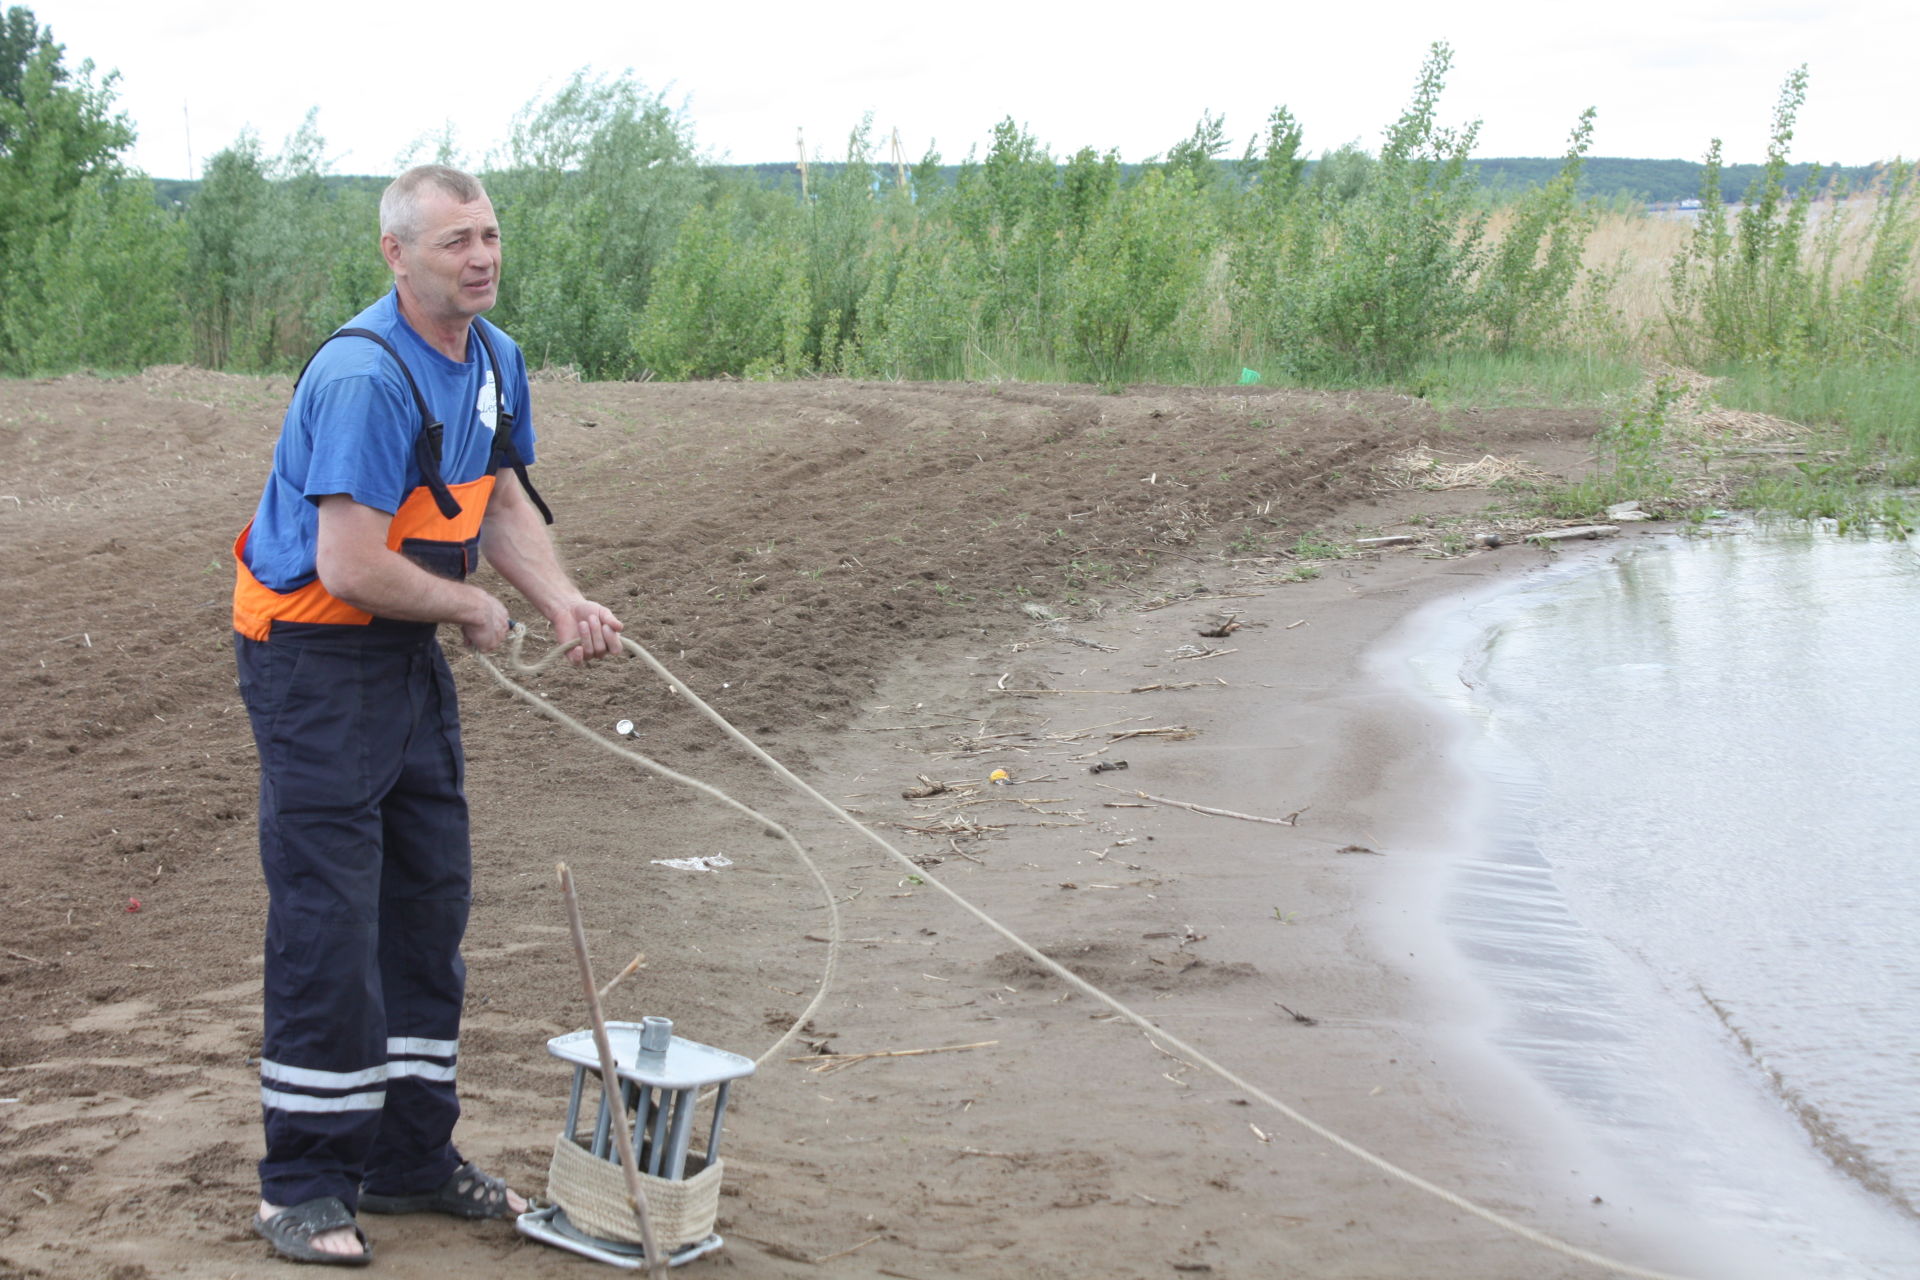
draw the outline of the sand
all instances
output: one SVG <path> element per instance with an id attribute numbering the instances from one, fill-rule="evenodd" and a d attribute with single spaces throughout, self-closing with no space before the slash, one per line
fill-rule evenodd
<path id="1" fill-rule="evenodd" d="M 475 660 L 457 653 L 476 830 L 476 894 L 461 1064 L 464 1151 L 539 1193 L 567 1081 L 542 1044 L 586 1021 L 552 868 L 574 868 L 602 975 L 644 951 L 647 966 L 610 997 L 609 1016 L 669 1015 L 682 1035 L 756 1058 L 776 1044 L 838 965 L 817 1015 L 738 1090 L 727 1128 L 722 1253 L 680 1275 L 1546 1277 L 1601 1274 L 1518 1238 L 1350 1156 L 1068 987 L 935 890 L 936 877 L 1017 935 L 1269 1094 L 1432 1182 L 1577 1244 L 1653 1264 L 1655 1247 L 1555 1162 L 1536 1113 L 1455 1047 L 1472 999 L 1448 995 L 1443 957 L 1389 954 L 1384 923 L 1444 861 L 1462 817 L 1445 713 L 1383 684 L 1365 656 L 1419 607 L 1537 571 L 1552 553 L 1525 544 L 1470 551 L 1497 492 L 1394 488 L 1414 446 L 1463 464 L 1493 455 L 1566 476 L 1586 465 L 1594 412 L 1454 411 L 1387 394 L 822 383 L 539 386 L 537 481 L 562 518 L 557 539 L 584 587 L 622 612 L 634 637 L 734 723 L 910 855 L 914 873 L 773 779 L 634 662 L 538 675 L 528 685 L 599 732 L 631 717 L 638 747 L 793 828 L 837 899 L 845 942 L 835 950 L 819 887 L 789 847 L 704 799 L 629 767 L 502 693 Z M 86 1277 L 293 1275 L 246 1229 L 255 1191 L 261 886 L 253 849 L 254 752 L 233 684 L 227 614 L 231 538 L 252 511 L 288 383 L 161 368 L 133 378 L 0 383 L 0 615 L 8 619 L 0 900 L 0 1275 Z M 497 1224 L 368 1218 L 379 1275 L 561 1276 L 600 1273 Z M 1314 564 L 1314 544 L 1399 532 L 1421 541 Z M 980 1045 L 832 1066 L 792 1057 Z M 715 853 L 733 865 L 705 873 L 655 863 Z M 1272 819 L 1261 823 L 1141 799 L 1138 794 Z M 924 775 L 950 790 L 909 801 Z"/>

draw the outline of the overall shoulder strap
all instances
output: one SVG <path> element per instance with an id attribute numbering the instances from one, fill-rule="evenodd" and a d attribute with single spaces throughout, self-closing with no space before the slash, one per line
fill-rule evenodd
<path id="1" fill-rule="evenodd" d="M 296 378 L 296 387 L 313 360 L 327 343 L 342 337 L 357 337 L 373 341 L 390 355 L 401 371 L 414 401 L 420 418 L 421 430 L 415 445 L 416 463 L 441 515 L 450 520 L 458 516 L 462 509 L 444 481 L 441 468 L 443 425 L 432 413 L 404 359 L 388 340 L 373 330 L 355 327 L 347 327 L 336 331 L 320 344 Z"/>
<path id="2" fill-rule="evenodd" d="M 520 457 L 513 440 L 515 420 L 506 403 L 506 378 L 504 369 L 487 334 L 484 322 L 476 317 L 471 330 L 478 335 L 489 367 L 493 370 L 496 390 L 497 420 L 494 445 L 495 466 L 503 462 L 511 468 L 524 491 L 549 525 L 556 523 L 551 511 L 531 482 L 526 465 Z"/>

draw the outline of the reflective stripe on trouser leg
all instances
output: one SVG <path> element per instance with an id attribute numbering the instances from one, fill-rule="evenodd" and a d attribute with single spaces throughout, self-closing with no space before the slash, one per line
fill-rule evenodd
<path id="1" fill-rule="evenodd" d="M 437 645 L 421 657 L 421 676 L 412 683 L 415 731 L 405 754 L 401 775 L 382 809 L 385 851 L 381 889 L 380 965 L 387 1013 L 388 1103 L 366 1165 L 365 1190 L 387 1195 L 410 1195 L 442 1185 L 462 1161 L 450 1138 L 460 1110 L 454 1077 L 465 971 L 459 952 L 470 902 L 471 862 L 457 703 L 451 675 Z"/>
<path id="2" fill-rule="evenodd" d="M 261 1163 L 262 1196 L 276 1204 L 296 1204 L 328 1194 L 355 1208 L 368 1157 L 393 1106 L 380 946 L 387 808 L 393 794 L 419 785 L 412 743 L 447 740 L 439 692 L 428 662 L 430 635 L 395 636 L 364 628 L 300 628 L 297 639 L 276 629 L 270 642 L 236 640 L 242 684 L 262 761 L 261 856 L 270 896 L 266 954 L 262 1094 L 268 1153 Z M 465 915 L 466 829 L 463 806 L 450 844 L 458 849 L 458 927 Z M 458 798 L 458 764 L 437 747 L 447 778 L 432 789 Z M 458 989 L 448 999 L 456 1019 L 437 1039 L 457 1036 Z M 450 1117 L 434 1124 L 451 1131 Z"/>

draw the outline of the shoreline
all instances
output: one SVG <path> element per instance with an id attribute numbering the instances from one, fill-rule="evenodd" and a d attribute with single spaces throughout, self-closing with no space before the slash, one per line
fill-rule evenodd
<path id="1" fill-rule="evenodd" d="M 1583 578 L 1638 554 L 1717 559 L 1741 550 L 1668 537 L 1620 545 L 1567 566 L 1571 592 L 1537 579 L 1524 589 L 1546 599 L 1493 598 L 1426 619 L 1419 650 L 1428 660 L 1409 682 L 1431 699 L 1456 706 L 1473 742 L 1468 764 L 1482 779 L 1496 821 L 1484 827 L 1475 869 L 1459 876 L 1445 924 L 1464 949 L 1459 964 L 1503 1005 L 1511 1056 L 1531 1059 L 1541 1082 L 1533 1086 L 1622 1177 L 1607 1199 L 1630 1210 L 1695 1261 L 1680 1264 L 1696 1276 L 1895 1273 L 1912 1249 L 1910 1212 L 1827 1152 L 1798 1115 L 1799 1100 L 1778 1090 L 1781 1079 L 1702 989 L 1706 1009 L 1673 1000 L 1630 929 L 1601 931 L 1616 940 L 1595 947 L 1595 925 L 1580 916 L 1572 891 L 1513 814 L 1538 804 L 1528 756 L 1515 756 L 1514 729 L 1489 732 L 1476 723 L 1530 706 L 1526 696 L 1480 689 L 1485 654 L 1465 643 L 1535 617 L 1551 617 L 1554 661 L 1514 658 L 1491 664 L 1511 681 L 1556 680 L 1563 647 L 1575 672 L 1595 653 L 1623 652 L 1583 634 L 1623 624 L 1616 613 L 1583 627 L 1576 610 Z M 1675 737 L 1654 708 L 1641 707 L 1611 721 L 1600 742 L 1619 745 L 1638 727 L 1660 742 Z M 1769 545 L 1768 530 L 1743 524 L 1717 530 L 1720 539 Z M 1653 610 L 1645 620 L 1652 627 L 1683 628 L 1689 617 Z M 1702 682 L 1727 681 L 1733 669 L 1708 661 L 1696 674 Z M 1449 695 L 1451 662 L 1464 659 L 1460 679 L 1475 692 Z M 1659 564 L 1607 582 L 1663 581 Z M 1618 948 L 1639 961 L 1615 973 L 1604 958 Z M 1556 758 L 1556 770 L 1590 763 L 1577 748 Z M 1410 669 L 1416 646 L 1388 656 Z M 1772 1169 L 1772 1182 L 1756 1181 L 1741 1169 Z M 1548 719 L 1551 738 L 1571 729 Z M 1713 1134 L 1743 1136 L 1722 1145 Z M 1548 833 L 1556 819 L 1535 818 Z"/>
<path id="2" fill-rule="evenodd" d="M 1442 675 L 1456 666 L 1463 685 L 1482 655 L 1474 647 L 1484 630 L 1467 616 L 1502 597 L 1540 589 L 1544 582 L 1599 572 L 1674 535 L 1676 526 L 1664 523 L 1639 526 L 1620 538 L 1558 549 L 1554 557 L 1534 563 L 1512 578 L 1455 594 L 1441 593 L 1415 606 L 1367 655 L 1372 676 L 1441 720 L 1445 745 L 1438 771 L 1452 814 L 1417 823 L 1413 837 L 1432 859 L 1389 888 L 1373 908 L 1377 938 L 1394 957 L 1409 946 L 1418 948 L 1422 971 L 1410 975 L 1422 996 L 1427 1044 L 1436 1052 L 1436 1065 L 1471 1114 L 1524 1117 L 1530 1176 L 1582 1208 L 1582 1216 L 1621 1224 L 1623 1247 L 1614 1259 L 1698 1279 L 1759 1275 L 1700 1238 L 1696 1225 L 1668 1208 L 1658 1188 L 1599 1144 L 1597 1133 L 1570 1109 L 1569 1103 L 1496 1043 L 1495 1036 L 1515 1012 L 1464 948 L 1471 945 L 1514 946 L 1554 941 L 1531 936 L 1524 921 L 1504 919 L 1492 927 L 1499 941 L 1473 934 L 1461 919 L 1448 919 L 1467 861 L 1481 859 L 1486 844 L 1508 820 L 1502 780 L 1488 771 L 1476 702 Z M 1449 665 L 1422 671 L 1421 662 Z"/>
<path id="3" fill-rule="evenodd" d="M 1343 564 L 1332 578 L 1273 586 L 1251 599 L 1226 591 L 1188 599 L 1151 615 L 1120 611 L 1067 629 L 1076 640 L 1116 646 L 1108 655 L 1061 638 L 1017 642 L 1028 681 L 1054 679 L 1059 691 L 1012 699 L 1047 728 L 1106 723 L 1151 704 L 1150 720 L 1194 729 L 1191 741 L 1133 740 L 1119 785 L 1172 799 L 1270 817 L 1305 807 L 1296 827 L 1270 828 L 1158 806 L 1104 821 L 1154 885 L 1132 909 L 1092 894 L 1126 887 L 1058 877 L 1099 875 L 1115 854 L 1093 859 L 1077 834 L 1021 832 L 1014 886 L 964 861 L 943 864 L 981 904 L 1079 973 L 1124 984 L 1141 962 L 1125 960 L 1126 936 L 1200 935 L 1176 962 L 1219 979 L 1202 993 L 1168 981 L 1137 1006 L 1239 1071 L 1277 1050 L 1285 1067 L 1261 1086 L 1378 1153 L 1529 1226 L 1643 1266 L 1671 1265 L 1673 1234 L 1649 1226 L 1590 1159 L 1583 1175 L 1547 1171 L 1566 1154 L 1565 1129 L 1542 1143 L 1552 1106 L 1491 1052 L 1463 1053 L 1449 1024 L 1471 1012 L 1416 971 L 1425 958 L 1389 959 L 1380 920 L 1407 897 L 1409 881 L 1439 870 L 1429 811 L 1457 787 L 1459 726 L 1413 696 L 1406 682 L 1384 686 L 1379 655 L 1424 613 L 1552 564 L 1538 548 L 1521 547 L 1445 563 L 1384 554 Z M 1213 1231 L 1205 1265 L 1224 1274 L 1260 1274 L 1255 1260 L 1295 1252 L 1312 1275 L 1534 1276 L 1598 1272 L 1479 1222 L 1413 1188 L 1392 1183 L 1256 1104 L 1218 1136 L 1263 1156 L 1289 1130 L 1291 1152 L 1326 1182 L 1275 1189 L 1271 1208 L 1291 1224 L 1281 1235 L 1255 1230 L 1231 1241 Z M 1240 650 L 1200 664 L 1221 686 L 1134 695 L 1067 692 L 1151 682 L 1186 664 L 1165 655 L 1223 610 L 1239 610 L 1251 625 L 1216 645 Z M 1064 792 L 1098 806 L 1128 797 L 1098 799 L 1039 752 L 1000 750 L 967 757 L 976 779 L 994 767 L 1045 769 L 1035 783 L 1051 801 Z M 896 676 L 880 708 L 950 706 L 967 686 L 923 670 Z M 1361 1243 L 1353 1216 L 1328 1233 L 1307 1229 L 1336 1208 L 1394 1223 Z M 864 781 L 888 765 L 887 754 L 859 746 L 838 765 Z M 1240 1107 L 1232 1087 L 1182 1071 L 1181 1078 Z M 985 686 L 996 664 L 977 654 L 968 678 Z M 1512 1115 L 1515 1089 L 1534 1094 L 1521 1116 Z M 1034 895 L 1052 896 L 1058 909 L 1034 909 Z M 1059 998 L 1059 982 L 1026 973 Z M 1444 1266 L 1428 1250 L 1454 1254 Z M 1089 1099 L 1076 1112 L 1105 1110 Z"/>

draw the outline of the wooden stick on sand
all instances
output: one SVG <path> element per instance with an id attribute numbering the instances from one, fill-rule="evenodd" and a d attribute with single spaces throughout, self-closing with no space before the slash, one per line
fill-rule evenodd
<path id="1" fill-rule="evenodd" d="M 644 953 L 637 954 L 631 962 L 598 990 L 598 997 L 602 1002 L 622 980 L 638 971 L 643 965 L 645 958 Z"/>
<path id="2" fill-rule="evenodd" d="M 565 903 L 600 1063 L 602 1086 L 612 1119 L 613 1132 L 628 1191 L 641 1231 L 644 1258 L 647 1264 L 650 1280 L 664 1280 L 667 1261 L 655 1242 L 647 1200 L 638 1178 L 638 1162 L 633 1146 L 614 1058 L 592 972 L 578 901 L 569 868 L 562 862 L 556 868 Z"/>
<path id="3" fill-rule="evenodd" d="M 940 1047 L 853 1053 L 828 1053 L 790 1057 L 789 1062 L 817 1062 L 823 1064 L 810 1069 L 816 1073 L 830 1073 L 871 1059 L 920 1056 L 929 1054 L 969 1050 L 997 1045 L 998 1040 Z"/>
<path id="4" fill-rule="evenodd" d="M 1294 811 L 1284 818 L 1276 818 L 1254 815 L 1155 796 L 1141 791 L 1128 792 L 1105 784 L 1094 784 L 1105 789 L 1133 795 L 1141 799 L 1164 805 L 1181 808 L 1203 814 L 1233 818 L 1255 822 L 1276 825 L 1295 826 L 1299 817 L 1310 805 Z"/>

